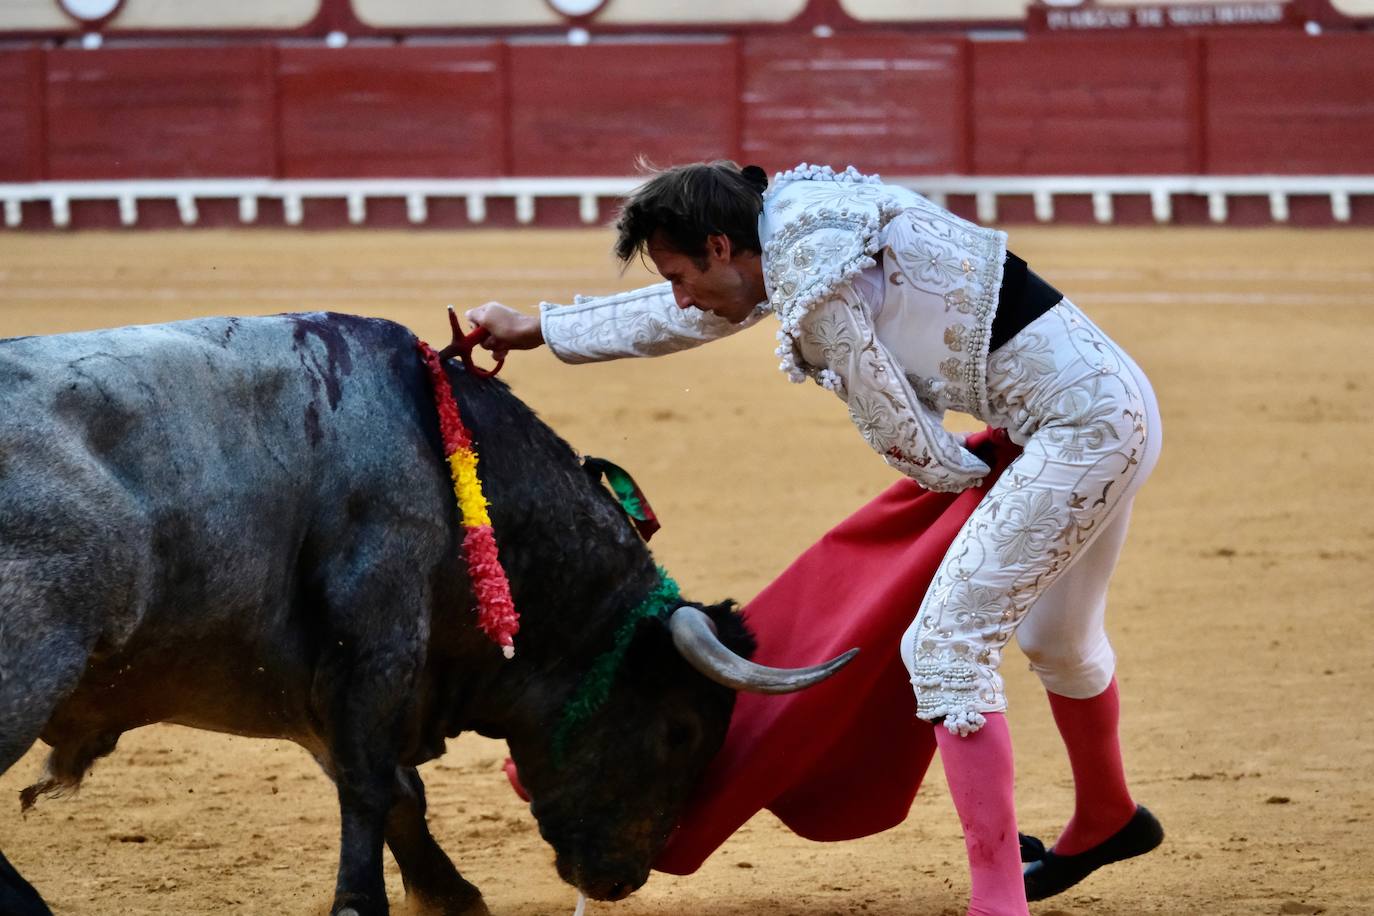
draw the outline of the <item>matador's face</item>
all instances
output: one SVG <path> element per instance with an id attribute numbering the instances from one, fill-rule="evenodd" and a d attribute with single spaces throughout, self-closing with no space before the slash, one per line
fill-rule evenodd
<path id="1" fill-rule="evenodd" d="M 647 253 L 660 275 L 670 282 L 675 300 L 680 308 L 695 307 L 718 315 L 733 323 L 738 323 L 749 317 L 756 305 L 766 297 L 763 284 L 761 258 L 754 252 L 739 253 L 734 250 L 728 236 L 708 236 L 705 258 L 694 258 L 662 245 L 650 243 Z"/>

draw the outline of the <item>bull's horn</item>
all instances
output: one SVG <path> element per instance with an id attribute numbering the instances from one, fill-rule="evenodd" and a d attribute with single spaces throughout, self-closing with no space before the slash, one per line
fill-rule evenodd
<path id="1" fill-rule="evenodd" d="M 793 669 L 769 667 L 752 662 L 733 652 L 720 641 L 713 623 L 708 615 L 695 607 L 681 606 L 670 616 L 669 625 L 676 648 L 688 663 L 712 681 L 741 691 L 768 694 L 781 694 L 799 691 L 827 679 L 847 664 L 859 651 L 856 647 L 820 665 Z"/>

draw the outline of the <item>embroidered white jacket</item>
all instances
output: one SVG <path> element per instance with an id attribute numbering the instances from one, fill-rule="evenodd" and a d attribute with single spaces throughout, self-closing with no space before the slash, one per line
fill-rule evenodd
<path id="1" fill-rule="evenodd" d="M 940 424 L 947 408 L 987 418 L 987 340 L 1000 286 L 1007 236 L 962 220 L 911 191 L 881 183 L 876 177 L 804 165 L 774 178 L 759 223 L 768 300 L 739 325 L 694 308 L 679 309 L 667 283 L 606 297 L 578 297 L 570 307 L 540 303 L 544 340 L 559 359 L 574 363 L 675 352 L 740 331 L 770 311 L 778 316 L 781 366 L 795 382 L 811 377 L 845 401 L 859 433 L 891 465 L 931 490 L 958 491 L 977 484 L 989 469 Z M 856 282 L 865 271 L 874 274 L 880 252 L 882 272 L 873 284 Z"/>

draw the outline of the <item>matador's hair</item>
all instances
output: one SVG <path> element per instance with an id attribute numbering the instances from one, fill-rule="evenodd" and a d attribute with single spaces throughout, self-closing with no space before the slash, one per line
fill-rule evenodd
<path id="1" fill-rule="evenodd" d="M 642 256 L 656 236 L 662 244 L 700 262 L 705 260 L 707 237 L 714 235 L 726 235 L 737 252 L 761 252 L 757 221 L 763 208 L 762 196 L 768 182 L 766 174 L 759 166 L 740 167 L 727 159 L 679 166 L 657 172 L 626 199 L 615 225 L 618 234 L 613 251 L 622 264 L 627 264 L 637 256 Z"/>

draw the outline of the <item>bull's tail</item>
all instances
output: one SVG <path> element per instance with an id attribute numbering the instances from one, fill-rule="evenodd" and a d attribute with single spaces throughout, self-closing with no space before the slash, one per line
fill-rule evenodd
<path id="1" fill-rule="evenodd" d="M 120 734 L 112 731 L 94 731 L 85 735 L 79 740 L 68 740 L 58 744 L 54 747 L 48 758 L 43 778 L 20 792 L 21 812 L 26 812 L 41 797 L 59 797 L 75 793 L 86 773 L 95 760 L 113 752 Z"/>
<path id="2" fill-rule="evenodd" d="M 57 745 L 49 755 L 43 777 L 37 782 L 20 791 L 21 812 L 27 812 L 40 797 L 59 797 L 75 793 L 89 768 L 95 760 L 114 751 L 120 733 L 109 731 L 94 731 L 77 740 L 66 741 Z"/>
<path id="3" fill-rule="evenodd" d="M 59 797 L 74 793 L 79 787 L 81 774 L 60 776 L 52 772 L 51 763 L 41 780 L 21 790 L 19 794 L 21 813 L 26 813 L 40 797 Z"/>

